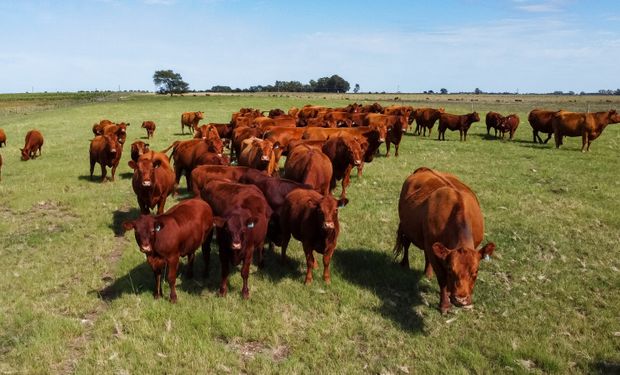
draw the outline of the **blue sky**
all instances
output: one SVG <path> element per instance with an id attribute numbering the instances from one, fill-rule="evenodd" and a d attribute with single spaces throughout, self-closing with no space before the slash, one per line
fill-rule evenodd
<path id="1" fill-rule="evenodd" d="M 181 74 L 193 89 L 205 89 L 217 84 L 243 88 L 260 84 L 273 84 L 275 80 L 297 80 L 303 82 L 338 73 L 353 85 L 359 83 L 363 91 L 387 91 L 418 92 L 426 90 L 472 91 L 477 87 L 485 91 L 547 92 L 556 90 L 591 91 L 620 88 L 620 3 L 616 0 L 536 0 L 356 1 L 144 0 L 18 1 L 0 0 L 0 92 L 55 91 L 137 89 L 154 90 L 152 75 L 157 69 L 171 69 Z"/>

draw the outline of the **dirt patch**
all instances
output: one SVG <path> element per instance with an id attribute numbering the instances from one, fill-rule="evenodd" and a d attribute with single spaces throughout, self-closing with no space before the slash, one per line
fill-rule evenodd
<path id="1" fill-rule="evenodd" d="M 270 347 L 263 343 L 258 341 L 250 341 L 242 342 L 236 338 L 226 344 L 228 349 L 239 354 L 244 362 L 252 359 L 261 354 L 271 358 L 275 362 L 280 362 L 286 359 L 290 354 L 290 348 L 285 345 L 281 345 L 274 347 Z"/>

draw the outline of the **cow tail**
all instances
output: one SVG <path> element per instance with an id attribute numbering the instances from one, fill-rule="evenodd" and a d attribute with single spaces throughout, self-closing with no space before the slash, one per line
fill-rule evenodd
<path id="1" fill-rule="evenodd" d="M 172 153 L 171 156 L 172 158 L 172 156 L 176 150 L 176 145 L 177 147 L 180 142 L 181 141 L 174 141 L 170 146 L 163 150 L 161 152 L 165 154 L 166 153 L 172 148 L 174 148 Z"/>
<path id="2" fill-rule="evenodd" d="M 393 250 L 394 259 L 398 258 L 403 252 L 404 247 L 403 240 L 403 235 L 404 235 L 401 230 L 400 223 L 399 225 L 396 236 L 396 242 L 394 247 Z"/>

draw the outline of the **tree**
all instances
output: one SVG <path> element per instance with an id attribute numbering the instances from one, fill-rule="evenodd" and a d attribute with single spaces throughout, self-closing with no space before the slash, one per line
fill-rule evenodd
<path id="1" fill-rule="evenodd" d="M 177 94 L 187 92 L 189 88 L 189 84 L 183 81 L 181 76 L 179 73 L 175 73 L 171 70 L 159 70 L 154 73 L 153 77 L 153 81 L 156 86 L 159 86 L 158 92 L 161 94 L 170 94 L 171 96 L 176 93 Z"/>
<path id="2" fill-rule="evenodd" d="M 356 95 L 360 90 L 360 86 L 357 82 L 354 87 L 353 91 Z"/>
<path id="3" fill-rule="evenodd" d="M 478 88 L 477 87 L 474 91 L 474 94 L 481 94 L 482 92 L 483 91 Z"/>
<path id="4" fill-rule="evenodd" d="M 441 88 L 440 91 L 440 93 L 445 95 L 446 94 L 448 93 L 448 90 L 444 88 Z"/>

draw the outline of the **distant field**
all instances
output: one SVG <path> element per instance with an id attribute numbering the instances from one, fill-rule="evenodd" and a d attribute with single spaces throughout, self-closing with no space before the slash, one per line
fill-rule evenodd
<path id="1" fill-rule="evenodd" d="M 0 191 L 0 340 L 0 374 L 29 373 L 147 374 L 156 373 L 380 373 L 384 374 L 417 373 L 620 373 L 620 125 L 610 125 L 585 155 L 580 152 L 581 138 L 568 138 L 561 149 L 533 143 L 527 113 L 534 108 L 599 111 L 620 107 L 620 98 L 600 96 L 390 95 L 323 95 L 297 94 L 156 96 L 152 95 L 68 96 L 62 99 L 51 96 L 0 96 L 0 126 L 8 135 L 8 147 L 0 149 L 4 161 Z M 351 203 L 340 211 L 341 234 L 332 264 L 332 285 L 324 285 L 317 270 L 312 286 L 304 286 L 305 262 L 299 242 L 291 240 L 289 265 L 281 265 L 277 254 L 267 252 L 265 269 L 251 268 L 249 301 L 242 301 L 240 272 L 233 273 L 227 298 L 216 297 L 220 273 L 218 257 L 213 255 L 210 279 L 178 280 L 179 302 L 175 305 L 152 298 L 153 276 L 131 233 L 121 235 L 121 221 L 138 216 L 126 146 L 116 182 L 100 184 L 89 180 L 88 150 L 92 124 L 103 118 L 130 123 L 128 143 L 147 134 L 138 126 L 146 119 L 158 123 L 152 149 L 164 149 L 180 136 L 180 112 L 204 110 L 208 121 L 225 122 L 239 107 L 284 108 L 311 103 L 338 107 L 357 101 L 443 107 L 450 113 L 480 112 L 481 122 L 473 125 L 467 142 L 458 142 L 458 133 L 447 132 L 445 142 L 436 142 L 436 125 L 431 137 L 404 136 L 399 158 L 377 157 L 347 191 Z M 404 178 L 421 165 L 456 174 L 477 193 L 486 219 L 485 241 L 496 242 L 496 258 L 481 265 L 471 312 L 457 309 L 444 317 L 438 312 L 438 283 L 423 277 L 423 253 L 412 248 L 410 270 L 402 270 L 393 259 L 398 197 Z M 521 124 L 512 142 L 487 136 L 483 117 L 489 110 L 520 115 Z M 35 127 L 46 136 L 42 158 L 22 163 L 18 158 L 26 131 Z M 200 255 L 195 269 L 204 267 Z"/>

